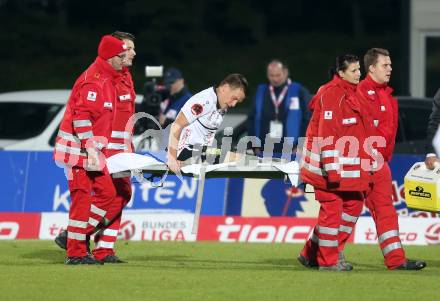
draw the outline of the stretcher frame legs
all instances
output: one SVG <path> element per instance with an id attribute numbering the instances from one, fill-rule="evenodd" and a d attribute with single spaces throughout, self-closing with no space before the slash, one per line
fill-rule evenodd
<path id="1" fill-rule="evenodd" d="M 192 234 L 193 234 L 197 237 L 199 222 L 201 211 L 202 204 L 204 191 L 205 178 L 206 170 L 206 165 L 202 164 L 198 181 L 198 187 L 196 205 L 194 215 L 193 225 L 192 230 Z"/>

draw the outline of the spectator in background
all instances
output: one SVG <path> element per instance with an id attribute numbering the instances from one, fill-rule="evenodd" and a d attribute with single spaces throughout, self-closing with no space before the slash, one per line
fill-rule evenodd
<path id="1" fill-rule="evenodd" d="M 425 161 L 426 167 L 432 170 L 436 167 L 434 166 L 440 162 L 435 152 L 433 145 L 433 139 L 438 129 L 440 122 L 440 88 L 436 93 L 434 97 L 433 102 L 432 112 L 429 118 L 427 130 L 426 153 L 427 153 Z"/>
<path id="2" fill-rule="evenodd" d="M 299 83 L 292 81 L 289 77 L 289 72 L 287 67 L 279 60 L 273 59 L 267 66 L 267 73 L 268 83 L 260 84 L 257 89 L 252 109 L 248 118 L 249 136 L 255 136 L 259 138 L 261 142 L 261 147 L 253 147 L 254 153 L 259 156 L 262 151 L 270 152 L 273 147 L 273 154 L 281 154 L 284 142 L 290 144 L 289 151 L 294 149 L 298 142 L 298 138 L 304 135 L 309 119 L 309 112 L 307 106 L 310 96 L 308 90 Z M 284 139 L 289 136 L 291 139 Z"/>
<path id="3" fill-rule="evenodd" d="M 176 68 L 170 67 L 172 68 L 167 69 L 164 75 L 164 84 L 169 92 L 170 93 L 168 98 L 162 101 L 160 111 L 159 121 L 162 127 L 165 128 L 175 120 L 179 112 L 188 99 L 192 97 L 192 95 L 186 85 L 183 77 L 181 72 Z"/>

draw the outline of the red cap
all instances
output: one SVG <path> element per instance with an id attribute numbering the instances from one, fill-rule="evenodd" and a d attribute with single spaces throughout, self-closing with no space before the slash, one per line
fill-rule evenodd
<path id="1" fill-rule="evenodd" d="M 98 56 L 105 60 L 107 60 L 127 50 L 127 46 L 126 45 L 123 41 L 116 38 L 110 35 L 107 35 L 103 36 L 98 47 Z"/>

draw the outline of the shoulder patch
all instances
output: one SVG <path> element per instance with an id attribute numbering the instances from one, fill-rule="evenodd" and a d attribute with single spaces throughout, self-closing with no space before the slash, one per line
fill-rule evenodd
<path id="1" fill-rule="evenodd" d="M 332 113 L 334 112 L 330 111 L 325 111 L 324 114 L 324 119 L 329 120 L 333 119 L 332 118 Z"/>
<path id="2" fill-rule="evenodd" d="M 92 91 L 88 91 L 87 98 L 87 100 L 92 101 L 96 101 L 97 93 L 98 92 Z"/>
<path id="3" fill-rule="evenodd" d="M 198 105 L 197 103 L 192 105 L 191 110 L 192 114 L 198 116 L 196 115 L 200 115 L 203 111 L 203 106 L 199 104 Z"/>

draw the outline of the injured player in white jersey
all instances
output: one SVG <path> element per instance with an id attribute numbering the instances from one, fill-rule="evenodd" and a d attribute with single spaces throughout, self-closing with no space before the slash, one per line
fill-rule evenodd
<path id="1" fill-rule="evenodd" d="M 201 156 L 202 160 L 211 155 L 218 158 L 219 154 L 209 154 L 209 148 L 212 144 L 214 139 L 215 133 L 223 121 L 223 117 L 229 108 L 235 107 L 236 105 L 244 100 L 248 87 L 248 83 L 244 76 L 237 74 L 230 74 L 217 85 L 204 90 L 196 94 L 187 101 L 178 114 L 176 119 L 171 126 L 167 154 L 168 155 L 167 164 L 172 172 L 178 172 L 181 167 L 181 162 L 186 160 L 196 155 Z M 228 159 L 233 160 L 230 156 Z"/>

